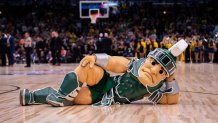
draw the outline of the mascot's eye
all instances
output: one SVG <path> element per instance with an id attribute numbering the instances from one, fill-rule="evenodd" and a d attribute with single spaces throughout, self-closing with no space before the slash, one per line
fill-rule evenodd
<path id="1" fill-rule="evenodd" d="M 162 70 L 160 70 L 159 73 L 162 74 L 165 72 Z"/>
<path id="2" fill-rule="evenodd" d="M 157 64 L 156 63 L 155 61 L 151 61 L 151 63 L 153 66 Z"/>

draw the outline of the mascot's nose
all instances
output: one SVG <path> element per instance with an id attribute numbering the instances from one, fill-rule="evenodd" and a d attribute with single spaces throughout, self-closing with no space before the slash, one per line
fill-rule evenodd
<path id="1" fill-rule="evenodd" d="M 145 68 L 143 67 L 142 66 L 142 71 L 145 72 Z"/>
<path id="2" fill-rule="evenodd" d="M 159 72 L 161 68 L 162 67 L 158 64 L 159 65 L 156 65 L 151 68 L 151 72 L 154 74 L 160 73 Z"/>

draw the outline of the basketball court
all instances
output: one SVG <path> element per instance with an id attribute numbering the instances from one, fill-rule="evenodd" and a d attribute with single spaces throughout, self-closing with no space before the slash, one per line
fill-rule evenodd
<path id="1" fill-rule="evenodd" d="M 133 122 L 152 122 L 156 123 L 158 122 L 162 123 L 166 122 L 175 123 L 186 122 L 190 123 L 194 122 L 201 123 L 199 122 L 216 123 L 218 119 L 218 97 L 217 84 L 218 76 L 214 73 L 218 73 L 218 64 L 187 64 L 182 63 L 178 64 L 177 79 L 181 88 L 180 101 L 177 105 L 154 105 L 146 101 L 146 98 L 132 104 L 122 105 L 113 105 L 109 107 L 93 107 L 90 105 L 79 105 L 67 107 L 52 107 L 48 105 L 19 106 L 19 90 L 21 89 L 28 88 L 32 90 L 49 86 L 56 88 L 58 87 L 64 76 L 67 72 L 72 70 L 79 64 L 70 64 L 62 65 L 61 67 L 44 64 L 38 65 L 34 65 L 30 68 L 24 68 L 23 65 L 16 65 L 13 67 L 1 67 L 0 70 L 0 98 L 0 122 L 10 123 L 29 122 L 100 122 L 98 123 L 106 122 L 110 123 Z"/>
<path id="2" fill-rule="evenodd" d="M 20 106 L 19 95 L 20 90 L 27 88 L 30 90 L 34 90 L 39 88 L 43 88 L 49 86 L 53 87 L 57 89 L 62 81 L 66 73 L 75 69 L 79 65 L 78 63 L 62 64 L 59 66 L 53 66 L 50 64 L 34 64 L 29 68 L 24 68 L 24 64 L 16 64 L 12 67 L 0 67 L 0 123 L 20 123 L 24 122 L 31 123 L 66 123 L 70 122 L 75 123 L 167 123 L 217 123 L 218 121 L 218 71 L 218 64 L 202 63 L 198 64 L 190 63 L 186 64 L 182 62 L 177 64 L 176 78 L 179 84 L 181 90 L 180 93 L 180 100 L 178 104 L 170 105 L 162 105 L 150 103 L 146 98 L 129 104 L 121 105 L 116 104 L 114 105 L 102 107 L 94 107 L 91 105 L 79 105 L 63 107 L 53 107 L 49 105 L 42 105 Z M 95 24 L 99 19 L 109 18 L 109 7 L 114 5 L 106 1 L 80 1 L 80 18 L 85 19 L 90 19 L 90 23 Z M 111 73 L 113 76 L 117 74 Z"/>

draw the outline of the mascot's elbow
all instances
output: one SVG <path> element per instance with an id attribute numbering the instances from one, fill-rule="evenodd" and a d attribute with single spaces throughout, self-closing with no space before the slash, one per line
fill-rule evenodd
<path id="1" fill-rule="evenodd" d="M 180 101 L 177 101 L 179 100 L 173 101 L 168 100 L 167 104 L 170 105 L 176 104 Z"/>
<path id="2" fill-rule="evenodd" d="M 179 101 L 179 93 L 171 95 L 169 93 L 167 96 L 167 104 L 177 104 Z"/>

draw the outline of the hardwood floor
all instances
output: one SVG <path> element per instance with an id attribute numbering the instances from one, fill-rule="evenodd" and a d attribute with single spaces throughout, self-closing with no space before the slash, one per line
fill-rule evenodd
<path id="1" fill-rule="evenodd" d="M 23 65 L 16 65 L 13 67 L 0 67 L 0 122 L 11 123 L 31 122 L 44 123 L 65 123 L 69 122 L 76 123 L 100 123 L 104 122 L 109 123 L 151 123 L 184 123 L 218 123 L 218 64 L 187 64 L 182 63 L 178 64 L 177 77 L 181 90 L 179 104 L 173 105 L 154 105 L 147 103 L 146 99 L 135 102 L 133 104 L 123 105 L 115 105 L 108 107 L 93 107 L 89 105 L 79 105 L 68 107 L 52 107 L 48 105 L 19 106 L 19 88 L 22 89 L 27 88 L 31 90 L 47 86 L 51 86 L 57 89 L 65 74 L 66 73 L 73 70 L 77 64 L 69 64 L 58 66 L 53 66 L 45 64 L 38 65 L 34 65 L 30 68 L 24 68 Z"/>

